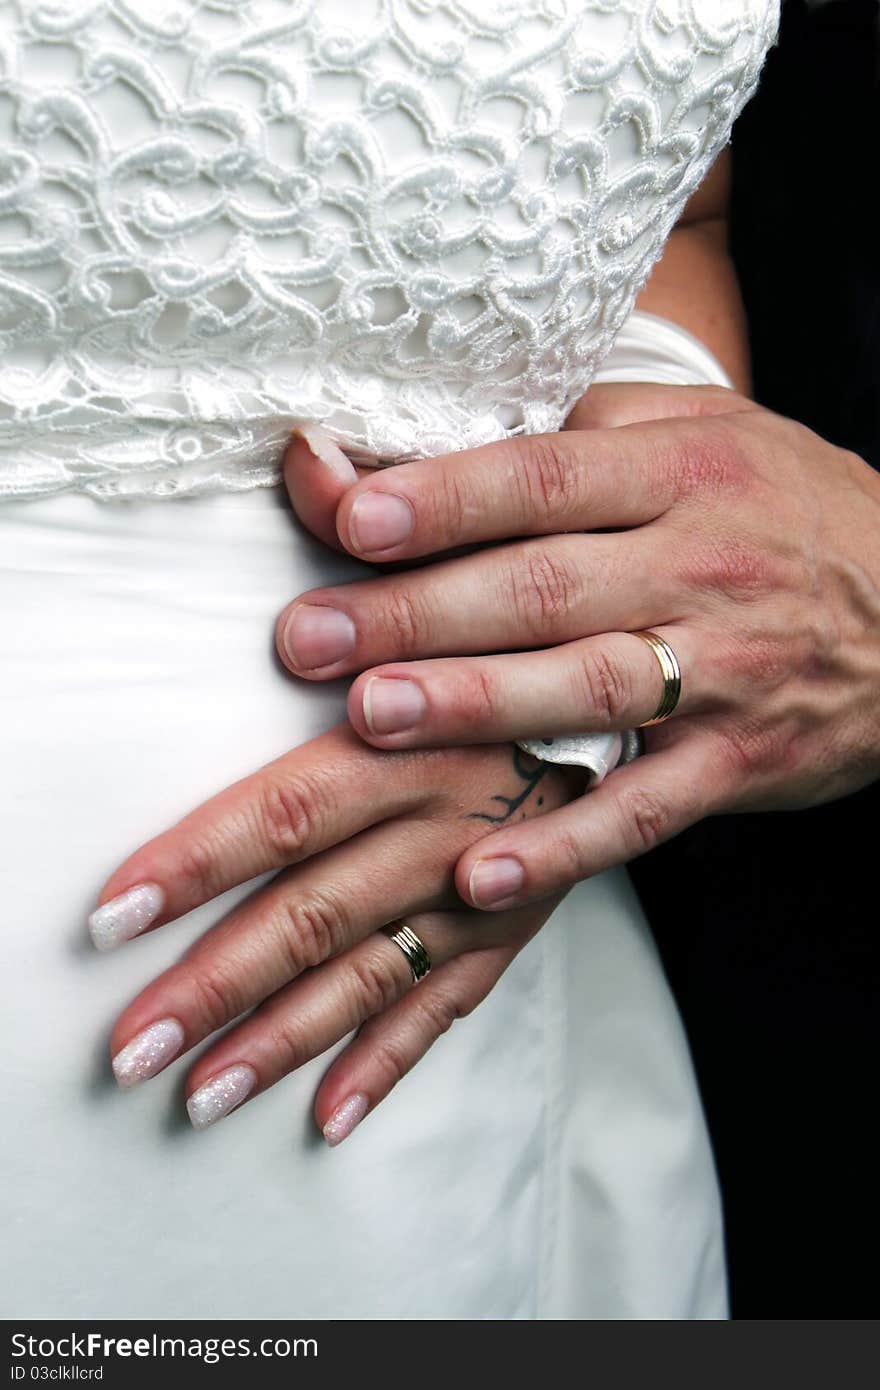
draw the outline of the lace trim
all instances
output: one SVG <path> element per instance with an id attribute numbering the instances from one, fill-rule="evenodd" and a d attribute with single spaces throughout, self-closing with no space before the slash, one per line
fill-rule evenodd
<path id="1" fill-rule="evenodd" d="M 684 204 L 728 138 L 734 117 L 751 94 L 778 23 L 777 0 L 359 0 L 189 0 L 143 5 L 131 0 L 40 0 L 0 5 L 0 433 L 0 497 L 78 489 L 104 498 L 177 496 L 274 484 L 290 425 L 318 419 L 352 455 L 376 462 L 437 454 L 514 434 L 557 429 L 610 348 Z"/>

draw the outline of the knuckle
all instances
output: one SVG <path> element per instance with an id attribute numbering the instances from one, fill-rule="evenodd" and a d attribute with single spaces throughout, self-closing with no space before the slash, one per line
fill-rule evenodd
<path id="1" fill-rule="evenodd" d="M 498 695 L 493 681 L 485 669 L 479 667 L 467 670 L 460 677 L 460 683 L 456 696 L 456 714 L 465 719 L 469 725 L 480 727 L 489 727 L 496 723 L 498 712 Z"/>
<path id="2" fill-rule="evenodd" d="M 578 694 L 587 708 L 591 722 L 595 721 L 602 728 L 615 729 L 632 707 L 632 683 L 630 674 L 625 662 L 618 657 L 611 656 L 607 650 L 598 647 L 585 652 L 577 664 L 575 674 L 578 685 Z"/>
<path id="3" fill-rule="evenodd" d="M 320 803 L 316 790 L 300 781 L 273 779 L 263 786 L 260 794 L 259 817 L 264 839 L 271 849 L 286 861 L 294 860 L 302 855 L 313 841 L 317 829 L 316 822 L 317 807 Z"/>
<path id="4" fill-rule="evenodd" d="M 209 839 L 194 839 L 181 846 L 178 859 L 179 871 L 185 881 L 194 885 L 201 900 L 208 900 L 214 897 L 220 889 L 221 883 L 219 847 Z"/>
<path id="5" fill-rule="evenodd" d="M 194 973 L 190 982 L 197 1015 L 204 1025 L 206 1032 L 212 1032 L 244 1011 L 247 1006 L 242 990 L 240 981 L 233 970 L 226 970 L 217 962 L 212 962 L 210 969 Z"/>
<path id="6" fill-rule="evenodd" d="M 350 980 L 354 991 L 357 1013 L 362 1018 L 382 1013 L 398 1000 L 403 990 L 399 971 L 395 969 L 396 962 L 389 959 L 385 952 L 374 951 L 353 959 L 350 964 L 351 973 Z"/>
<path id="7" fill-rule="evenodd" d="M 722 636 L 716 630 L 705 632 L 706 651 L 714 640 L 712 663 L 720 678 L 719 689 L 739 692 L 738 704 L 755 709 L 758 694 L 777 691 L 802 677 L 823 679 L 832 668 L 839 642 L 839 630 L 833 616 L 817 607 L 811 612 L 803 604 L 791 603 L 762 621 L 755 621 L 738 633 Z"/>
<path id="8" fill-rule="evenodd" d="M 763 723 L 746 717 L 739 720 L 737 724 L 725 730 L 723 743 L 726 761 L 736 783 L 751 782 L 767 773 L 768 769 L 785 765 L 790 755 L 790 737 L 780 725 Z"/>
<path id="9" fill-rule="evenodd" d="M 391 1033 L 387 1033 L 373 1040 L 373 1059 L 380 1071 L 390 1083 L 389 1089 L 403 1079 L 411 1068 L 412 1060 L 403 1039 Z"/>
<path id="10" fill-rule="evenodd" d="M 521 442 L 521 469 L 516 475 L 521 492 L 521 500 L 527 515 L 548 522 L 554 521 L 571 506 L 576 480 L 569 442 L 557 434 L 527 436 Z"/>
<path id="11" fill-rule="evenodd" d="M 346 945 L 349 926 L 343 910 L 323 892 L 311 891 L 305 895 L 282 900 L 282 917 L 279 928 L 280 947 L 286 954 L 291 976 L 320 963 L 339 953 Z"/>
<path id="12" fill-rule="evenodd" d="M 449 1031 L 455 1021 L 464 1015 L 457 1001 L 450 993 L 436 989 L 424 993 L 418 1001 L 423 1017 L 426 1021 L 431 1035 L 438 1037 Z"/>
<path id="13" fill-rule="evenodd" d="M 712 660 L 718 675 L 726 678 L 722 684 L 729 690 L 733 682 L 746 687 L 752 694 L 757 689 L 765 690 L 774 689 L 788 673 L 788 663 L 783 646 L 774 635 L 754 630 L 749 632 L 747 640 L 716 640 Z M 715 634 L 707 634 L 711 639 Z"/>
<path id="14" fill-rule="evenodd" d="M 683 564 L 681 577 L 687 585 L 703 590 L 716 591 L 743 600 L 765 593 L 773 583 L 772 566 L 766 553 L 758 545 L 730 536 L 722 536 L 716 541 L 702 543 Z"/>
<path id="15" fill-rule="evenodd" d="M 561 826 L 554 832 L 552 847 L 554 878 L 558 883 L 575 883 L 584 876 L 585 862 L 585 847 L 579 836 L 572 829 Z"/>
<path id="16" fill-rule="evenodd" d="M 577 578 L 569 562 L 543 548 L 528 548 L 520 565 L 513 566 L 509 576 L 509 594 L 518 622 L 530 637 L 542 640 L 561 626 L 573 604 L 577 589 Z"/>
<path id="17" fill-rule="evenodd" d="M 308 1034 L 299 1020 L 293 1017 L 286 1017 L 274 1026 L 269 1033 L 270 1048 L 278 1062 L 281 1072 L 285 1074 L 296 1069 L 310 1059 L 314 1049 L 310 1046 Z"/>
<path id="18" fill-rule="evenodd" d="M 399 585 L 388 589 L 381 606 L 382 621 L 393 646 L 393 654 L 415 652 L 419 647 L 423 626 L 421 608 L 412 595 Z"/>
<path id="19" fill-rule="evenodd" d="M 644 853 L 654 848 L 670 833 L 672 821 L 670 809 L 666 801 L 651 789 L 633 787 L 621 797 L 619 812 L 627 833 L 627 840 L 634 845 L 635 854 Z"/>
<path id="20" fill-rule="evenodd" d="M 741 437 L 736 421 L 723 416 L 701 417 L 697 426 L 676 432 L 672 449 L 667 459 L 667 465 L 673 472 L 678 492 L 683 495 L 713 495 L 722 492 L 737 492 L 745 487 L 752 474 L 751 461 L 746 444 Z"/>
<path id="21" fill-rule="evenodd" d="M 443 487 L 434 494 L 437 498 L 436 506 L 437 514 L 434 519 L 437 531 L 450 537 L 458 537 L 464 528 L 466 520 L 471 509 L 471 502 L 466 481 L 453 470 L 444 473 L 444 469 L 434 470 L 433 478 L 440 478 Z"/>
<path id="22" fill-rule="evenodd" d="M 477 981 L 464 990 L 457 1000 L 451 1001 L 454 1013 L 449 1026 L 452 1022 L 470 1015 L 486 997 L 495 979 L 488 984 L 481 980 Z"/>

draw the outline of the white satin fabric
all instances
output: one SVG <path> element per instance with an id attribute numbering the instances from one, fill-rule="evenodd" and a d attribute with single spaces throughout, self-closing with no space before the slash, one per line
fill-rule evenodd
<path id="1" fill-rule="evenodd" d="M 240 494 L 108 506 L 80 493 L 12 502 L 0 507 L 0 735 L 3 928 L 0 943 L 5 1071 L 0 1315 L 11 1318 L 714 1318 L 726 1316 L 720 1210 L 713 1165 L 686 1045 L 652 942 L 623 870 L 608 873 L 574 890 L 473 1015 L 458 1024 L 345 1144 L 329 1151 L 315 1131 L 310 1103 L 327 1058 L 316 1060 L 205 1133 L 190 1130 L 182 1102 L 183 1060 L 132 1093 L 118 1093 L 108 1068 L 108 1029 L 125 1003 L 255 884 L 238 888 L 179 922 L 103 956 L 93 951 L 84 924 L 102 881 L 122 858 L 208 796 L 343 716 L 343 689 L 296 682 L 272 659 L 273 618 L 298 590 L 360 574 L 359 566 L 320 549 L 298 531 L 279 487 Z"/>

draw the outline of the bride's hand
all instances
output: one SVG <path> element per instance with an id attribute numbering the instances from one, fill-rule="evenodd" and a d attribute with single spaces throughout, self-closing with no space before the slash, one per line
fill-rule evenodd
<path id="1" fill-rule="evenodd" d="M 371 750 L 345 725 L 282 756 L 208 800 L 171 828 L 136 850 L 107 880 L 89 924 L 95 944 L 104 949 L 171 922 L 229 889 L 268 871 L 282 871 L 198 939 L 180 960 L 144 989 L 117 1020 L 111 1039 L 115 1075 L 123 1087 L 145 1079 L 246 1012 L 255 1010 L 200 1056 L 187 1076 L 188 1111 L 199 1129 L 265 1089 L 360 1026 L 360 1032 L 328 1069 L 315 1099 L 315 1117 L 329 1143 L 339 1142 L 380 1101 L 450 1025 L 477 1005 L 560 900 L 558 896 L 508 913 L 487 915 L 465 907 L 454 888 L 453 869 L 465 847 L 499 826 L 552 810 L 580 791 L 580 780 L 505 745 L 397 753 Z M 379 928 L 402 918 L 428 949 L 433 969 L 416 985 L 405 953 Z"/>

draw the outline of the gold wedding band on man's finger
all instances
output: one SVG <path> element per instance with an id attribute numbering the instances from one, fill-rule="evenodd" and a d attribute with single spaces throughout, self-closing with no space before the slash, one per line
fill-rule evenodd
<path id="1" fill-rule="evenodd" d="M 659 664 L 664 683 L 662 695 L 654 714 L 637 727 L 644 728 L 662 723 L 674 712 L 680 700 L 682 687 L 681 668 L 675 653 L 669 644 L 654 631 L 647 629 L 633 631 L 631 635 L 638 637 L 651 648 Z"/>
<path id="2" fill-rule="evenodd" d="M 347 704 L 352 725 L 362 739 L 384 748 L 460 746 L 473 743 L 528 742 L 539 757 L 548 740 L 629 730 L 665 720 L 682 708 L 682 670 L 677 654 L 654 629 L 612 629 L 543 649 L 398 663 L 362 673 L 352 686 Z M 685 697 L 689 713 L 712 697 L 695 630 L 681 622 L 662 626 L 680 650 L 688 672 Z M 658 664 L 663 684 L 656 681 Z"/>

